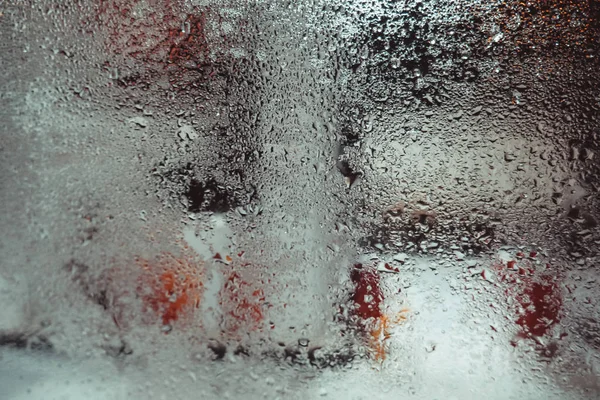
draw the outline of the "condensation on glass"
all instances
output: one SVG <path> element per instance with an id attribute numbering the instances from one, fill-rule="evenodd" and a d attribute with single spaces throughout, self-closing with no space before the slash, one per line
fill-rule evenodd
<path id="1" fill-rule="evenodd" d="M 600 397 L 600 295 L 598 290 L 600 82 L 600 3 L 594 0 L 328 0 L 82 0 L 71 2 L 9 0 L 0 4 L 1 61 L 0 214 L 0 385 L 3 399 L 89 398 L 94 399 L 313 399 L 588 399 Z"/>

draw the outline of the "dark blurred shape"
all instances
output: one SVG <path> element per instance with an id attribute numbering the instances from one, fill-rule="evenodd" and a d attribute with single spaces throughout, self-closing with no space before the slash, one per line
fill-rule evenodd
<path id="1" fill-rule="evenodd" d="M 189 201 L 188 210 L 192 212 L 208 211 L 217 212 L 226 212 L 239 205 L 225 186 L 219 184 L 212 177 L 203 182 L 193 179 L 190 183 L 189 187 L 185 195 Z"/>

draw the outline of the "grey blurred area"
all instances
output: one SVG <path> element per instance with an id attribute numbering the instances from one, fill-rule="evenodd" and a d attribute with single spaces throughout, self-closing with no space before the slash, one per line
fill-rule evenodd
<path id="1" fill-rule="evenodd" d="M 428 0 L 369 1 L 281 0 L 82 0 L 71 3 L 11 0 L 0 3 L 0 171 L 0 399 L 99 399 L 227 398 L 590 399 L 600 396 L 600 314 L 597 270 L 599 234 L 600 3 L 594 0 L 504 1 Z M 368 315 L 386 329 L 366 331 L 356 315 Z M 356 268 L 372 271 L 365 282 L 353 278 Z"/>

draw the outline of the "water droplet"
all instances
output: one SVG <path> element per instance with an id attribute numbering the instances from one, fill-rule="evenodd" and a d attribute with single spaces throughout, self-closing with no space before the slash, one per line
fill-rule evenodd
<path id="1" fill-rule="evenodd" d="M 431 353 L 436 350 L 436 344 L 432 342 L 430 342 L 425 345 L 425 349 L 427 353 Z"/>
<path id="2" fill-rule="evenodd" d="M 132 118 L 129 121 L 134 124 L 140 127 L 145 128 L 147 127 L 149 123 L 147 119 L 143 117 L 138 117 L 140 116 Z"/>
<path id="3" fill-rule="evenodd" d="M 186 139 L 194 140 L 198 138 L 198 135 L 195 129 L 190 125 L 182 125 L 177 131 L 178 136 L 183 140 L 188 140 Z"/>
<path id="4" fill-rule="evenodd" d="M 512 161 L 516 160 L 516 156 L 513 154 L 508 152 L 504 152 L 504 160 L 508 162 L 512 162 Z"/>

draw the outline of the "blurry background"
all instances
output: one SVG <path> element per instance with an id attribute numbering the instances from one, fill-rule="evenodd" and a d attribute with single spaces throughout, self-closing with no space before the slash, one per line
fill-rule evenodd
<path id="1" fill-rule="evenodd" d="M 594 0 L 504 1 L 200 1 L 134 0 L 78 1 L 71 4 L 13 0 L 0 3 L 1 58 L 0 249 L 0 398 L 241 398 L 588 399 L 600 396 L 600 337 L 598 279 L 598 178 L 600 3 Z M 387 325 L 384 333 L 364 328 L 373 319 Z M 369 272 L 352 279 L 356 263 Z"/>

